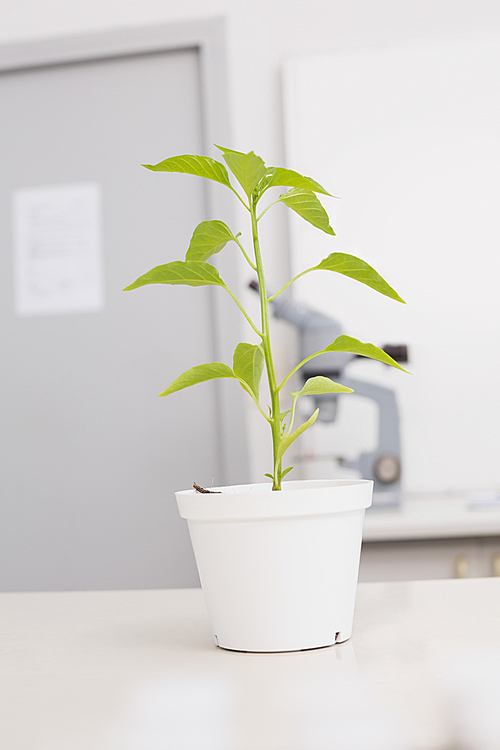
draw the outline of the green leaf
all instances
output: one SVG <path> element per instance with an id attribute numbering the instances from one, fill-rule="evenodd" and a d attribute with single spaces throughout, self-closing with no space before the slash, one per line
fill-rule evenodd
<path id="1" fill-rule="evenodd" d="M 403 368 L 391 357 L 381 349 L 370 343 L 363 343 L 357 339 L 346 335 L 342 335 L 334 339 L 336 340 L 320 353 L 333 352 L 347 352 L 357 354 L 383 363 L 394 367 L 408 373 L 408 371 Z"/>
<path id="2" fill-rule="evenodd" d="M 158 395 L 163 397 L 201 382 L 221 378 L 236 378 L 231 368 L 224 364 L 215 362 L 196 366 L 186 371 L 173 381 L 169 387 Z"/>
<path id="3" fill-rule="evenodd" d="M 229 168 L 236 178 L 247 195 L 250 196 L 257 185 L 266 173 L 266 168 L 263 160 L 252 151 L 247 154 L 222 147 L 216 145 L 223 153 L 224 158 Z"/>
<path id="4" fill-rule="evenodd" d="M 275 168 L 268 168 L 268 173 L 270 177 L 269 181 L 266 180 L 266 189 L 277 186 L 282 186 L 300 189 L 311 192 L 316 192 L 331 196 L 321 185 L 311 178 L 302 175 L 292 170 L 277 167 Z"/>
<path id="5" fill-rule="evenodd" d="M 233 370 L 235 375 L 246 383 L 257 400 L 259 396 L 259 387 L 264 365 L 264 357 L 260 347 L 246 343 L 239 343 L 235 350 L 233 358 Z"/>
<path id="6" fill-rule="evenodd" d="M 317 395 L 329 393 L 352 393 L 353 389 L 344 386 L 333 381 L 329 378 L 322 376 L 316 376 L 308 379 L 300 391 L 289 394 L 295 398 L 305 395 Z"/>
<path id="7" fill-rule="evenodd" d="M 283 477 L 293 469 L 293 466 L 290 466 L 283 470 L 281 474 L 281 479 L 283 479 Z"/>
<path id="8" fill-rule="evenodd" d="M 208 263 L 201 261 L 175 261 L 164 265 L 157 266 L 125 288 L 124 291 L 129 291 L 148 284 L 179 284 L 193 286 L 216 285 L 225 286 L 216 268 Z"/>
<path id="9" fill-rule="evenodd" d="M 197 155 L 181 155 L 168 158 L 155 165 L 143 164 L 144 167 L 153 171 L 170 172 L 174 172 L 190 174 L 212 180 L 231 188 L 231 184 L 229 178 L 226 168 L 223 164 L 209 157 Z"/>
<path id="10" fill-rule="evenodd" d="M 310 418 L 293 432 L 282 440 L 279 445 L 277 453 L 277 460 L 279 460 L 294 441 L 314 423 L 319 413 L 319 409 L 317 409 Z"/>
<path id="11" fill-rule="evenodd" d="M 280 200 L 290 208 L 307 221 L 316 227 L 331 235 L 335 234 L 329 223 L 329 218 L 325 210 L 319 200 L 313 192 L 297 188 L 295 188 L 280 196 L 278 200 Z"/>
<path id="12" fill-rule="evenodd" d="M 213 255 L 221 251 L 229 241 L 234 240 L 234 236 L 228 226 L 222 221 L 215 220 L 201 222 L 195 229 L 186 254 L 186 261 L 205 261 Z"/>
<path id="13" fill-rule="evenodd" d="M 327 270 L 336 272 L 352 278 L 397 301 L 404 303 L 404 301 L 390 285 L 368 264 L 364 261 L 354 256 L 343 253 L 333 253 L 321 261 L 313 270 Z"/>

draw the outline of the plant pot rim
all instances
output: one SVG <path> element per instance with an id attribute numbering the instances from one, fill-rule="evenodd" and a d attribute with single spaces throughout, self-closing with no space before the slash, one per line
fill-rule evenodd
<path id="1" fill-rule="evenodd" d="M 179 491 L 175 493 L 181 517 L 191 521 L 230 521 L 263 520 L 324 515 L 328 516 L 337 513 L 365 509 L 371 505 L 373 481 L 361 479 L 343 480 L 299 480 L 283 482 L 283 490 L 273 492 L 271 483 L 247 484 L 213 488 L 213 493 L 197 493 L 194 489 Z"/>

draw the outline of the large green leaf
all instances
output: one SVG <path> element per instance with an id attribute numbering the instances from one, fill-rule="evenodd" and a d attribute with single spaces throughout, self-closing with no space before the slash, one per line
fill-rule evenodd
<path id="1" fill-rule="evenodd" d="M 381 349 L 370 343 L 363 343 L 357 339 L 346 335 L 341 335 L 331 344 L 318 354 L 330 352 L 347 352 L 352 353 L 378 361 L 406 372 L 394 359 Z"/>
<path id="2" fill-rule="evenodd" d="M 254 189 L 266 173 L 266 168 L 263 160 L 252 151 L 246 154 L 219 146 L 215 146 L 222 151 L 225 160 L 229 168 L 236 178 L 247 195 L 250 196 Z"/>
<path id="3" fill-rule="evenodd" d="M 170 157 L 155 165 L 143 164 L 143 166 L 153 171 L 186 173 L 216 181 L 228 187 L 231 187 L 227 170 L 223 164 L 209 157 L 197 155 L 181 155 Z"/>
<path id="4" fill-rule="evenodd" d="M 335 234 L 329 223 L 329 218 L 327 213 L 314 192 L 298 188 L 294 188 L 284 194 L 279 196 L 279 200 L 286 204 L 290 208 L 307 221 L 316 227 L 331 235 Z"/>
<path id="5" fill-rule="evenodd" d="M 159 396 L 166 396 L 183 389 L 199 383 L 214 379 L 223 378 L 234 378 L 235 376 L 231 368 L 224 364 L 215 362 L 196 366 L 186 371 L 175 380 L 171 384 L 166 390 L 159 394 Z"/>
<path id="6" fill-rule="evenodd" d="M 227 242 L 235 239 L 230 229 L 224 222 L 217 220 L 201 222 L 195 229 L 186 254 L 186 261 L 205 261 L 213 255 L 221 251 L 226 246 Z"/>
<path id="7" fill-rule="evenodd" d="M 384 295 L 403 303 L 405 302 L 390 285 L 368 264 L 364 261 L 354 256 L 343 253 L 333 253 L 321 261 L 313 270 L 327 270 L 336 272 L 352 278 L 365 284 Z"/>
<path id="8" fill-rule="evenodd" d="M 216 268 L 210 264 L 202 261 L 173 261 L 173 262 L 155 267 L 147 273 L 140 277 L 130 285 L 125 288 L 124 291 L 129 291 L 148 284 L 177 284 L 193 286 L 216 285 L 225 286 Z"/>
<path id="9" fill-rule="evenodd" d="M 266 189 L 271 187 L 280 186 L 295 188 L 312 192 L 316 192 L 331 196 L 321 185 L 311 178 L 302 175 L 292 170 L 279 167 L 275 168 L 268 168 L 269 180 L 266 180 Z"/>
<path id="10" fill-rule="evenodd" d="M 278 460 L 281 459 L 283 455 L 293 442 L 314 423 L 319 413 L 319 409 L 316 409 L 312 416 L 304 423 L 281 441 L 278 448 L 277 455 Z"/>
<path id="11" fill-rule="evenodd" d="M 233 358 L 233 368 L 234 374 L 246 383 L 257 400 L 259 396 L 259 387 L 264 365 L 264 359 L 262 351 L 259 346 L 253 345 L 246 343 L 239 343 L 235 350 Z"/>
<path id="12" fill-rule="evenodd" d="M 300 391 L 291 393 L 290 395 L 295 398 L 305 395 L 317 395 L 331 393 L 352 393 L 353 389 L 344 386 L 333 381 L 329 378 L 322 376 L 316 376 L 308 379 Z"/>

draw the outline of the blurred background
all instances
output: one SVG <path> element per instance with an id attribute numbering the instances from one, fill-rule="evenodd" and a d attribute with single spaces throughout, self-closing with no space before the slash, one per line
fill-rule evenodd
<path id="1" fill-rule="evenodd" d="M 223 219 L 249 243 L 247 218 L 220 186 L 187 176 L 150 173 L 139 166 L 181 153 L 202 153 L 218 158 L 213 142 L 260 155 L 268 165 L 283 165 L 313 177 L 340 199 L 323 199 L 337 237 L 324 235 L 277 206 L 260 223 L 266 271 L 272 289 L 334 251 L 356 254 L 378 270 L 408 303 L 405 307 L 345 278 L 313 272 L 296 283 L 288 307 L 276 308 L 273 333 L 278 373 L 284 378 L 320 329 L 327 345 L 340 331 L 398 353 L 412 376 L 363 359 L 319 364 L 319 372 L 359 383 L 358 394 L 323 406 L 323 417 L 291 451 L 292 478 L 369 476 L 376 481 L 377 507 L 367 516 L 361 580 L 500 575 L 500 527 L 499 394 L 496 384 L 500 350 L 498 214 L 500 153 L 500 10 L 496 2 L 376 2 L 244 0 L 109 2 L 2 2 L 0 28 L 0 99 L 2 106 L 0 193 L 0 328 L 2 358 L 0 400 L 0 587 L 1 591 L 177 587 L 199 585 L 186 529 L 177 514 L 173 492 L 191 486 L 262 481 L 271 464 L 268 428 L 248 398 L 231 383 L 208 383 L 163 400 L 156 397 L 184 369 L 209 360 L 230 361 L 236 343 L 255 339 L 221 289 L 151 286 L 126 294 L 121 289 L 155 265 L 184 257 L 194 226 L 205 219 Z M 248 269 L 229 245 L 216 263 L 254 318 L 259 312 Z M 300 406 L 305 419 L 315 404 Z"/>

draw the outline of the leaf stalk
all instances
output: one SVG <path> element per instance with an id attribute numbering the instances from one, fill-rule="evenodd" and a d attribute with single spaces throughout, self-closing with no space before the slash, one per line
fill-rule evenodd
<path id="1" fill-rule="evenodd" d="M 298 279 L 311 271 L 315 270 L 315 266 L 305 270 L 301 272 L 294 277 L 289 281 L 277 292 L 268 298 L 268 302 L 271 302 L 290 286 Z"/>
<path id="2" fill-rule="evenodd" d="M 281 201 L 278 199 L 269 204 L 262 212 L 257 218 L 257 222 L 261 220 L 261 219 L 270 208 L 277 203 Z"/>
<path id="3" fill-rule="evenodd" d="M 223 284 L 224 289 L 228 292 L 240 310 L 251 327 L 257 335 L 261 338 L 263 338 L 263 333 L 257 328 L 244 308 L 236 296 L 229 287 L 225 284 Z"/>
<path id="4" fill-rule="evenodd" d="M 237 237 L 235 235 L 234 239 L 241 251 L 247 262 L 254 271 L 258 271 L 255 265 L 251 260 L 247 254 L 242 244 Z"/>
<path id="5" fill-rule="evenodd" d="M 292 369 L 277 388 L 279 392 L 286 383 L 303 365 L 323 352 L 321 351 L 309 356 L 302 361 Z"/>
<path id="6" fill-rule="evenodd" d="M 237 190 L 235 190 L 233 186 L 230 186 L 231 191 L 235 194 L 238 199 L 246 209 L 248 211 L 250 211 L 250 208 L 245 202 L 239 194 Z"/>

